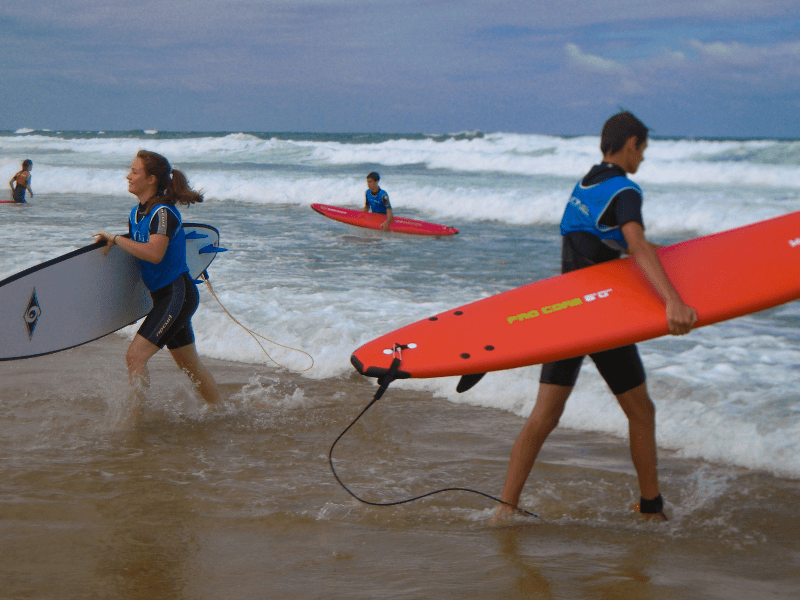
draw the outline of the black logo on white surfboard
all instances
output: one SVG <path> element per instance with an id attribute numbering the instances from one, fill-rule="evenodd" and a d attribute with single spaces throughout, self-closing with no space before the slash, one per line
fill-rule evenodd
<path id="1" fill-rule="evenodd" d="M 29 339 L 32 339 L 35 328 L 42 311 L 38 301 L 35 288 L 34 288 L 24 315 L 24 319 L 29 335 Z"/>

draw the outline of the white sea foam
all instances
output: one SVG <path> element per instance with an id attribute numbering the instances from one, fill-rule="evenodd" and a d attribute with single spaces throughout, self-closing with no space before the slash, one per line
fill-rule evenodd
<path id="1" fill-rule="evenodd" d="M 597 137 L 562 137 L 510 134 L 402 138 L 385 136 L 369 142 L 326 136 L 188 135 L 51 134 L 26 130 L 0 137 L 0 167 L 8 180 L 25 157 L 34 159 L 32 206 L 5 209 L 4 244 L 10 249 L 0 266 L 0 279 L 89 242 L 98 229 L 123 228 L 132 201 L 124 179 L 135 151 L 143 147 L 165 154 L 208 199 L 184 217 L 217 225 L 230 252 L 217 257 L 209 272 L 221 303 L 247 327 L 281 344 L 312 353 L 316 365 L 303 376 L 316 379 L 350 377 L 350 353 L 362 344 L 400 326 L 530 280 L 552 275 L 557 266 L 557 226 L 572 185 L 599 157 Z M 685 454 L 800 478 L 800 370 L 800 304 L 792 303 L 766 314 L 756 315 L 698 330 L 683 338 L 665 338 L 640 345 L 658 410 L 659 443 Z M 725 230 L 796 210 L 800 193 L 800 143 L 783 141 L 653 140 L 636 180 L 645 190 L 644 214 L 648 235 L 678 238 Z M 390 238 L 359 241 L 356 232 L 322 218 L 307 208 L 313 202 L 360 207 L 363 203 L 366 171 L 378 169 L 397 213 L 458 226 L 462 231 L 455 239 L 435 241 Z M 455 402 L 491 407 L 527 416 L 537 390 L 539 366 L 489 374 L 465 395 L 455 393 L 456 378 L 397 381 L 393 386 L 425 390 Z M 203 355 L 246 363 L 270 363 L 255 341 L 229 318 L 201 286 L 202 304 L 194 320 L 198 348 Z M 588 359 L 561 423 L 565 426 L 627 436 L 626 419 Z M 297 371 L 310 363 L 303 355 L 263 342 L 272 359 Z M 541 246 L 543 255 L 521 255 Z M 119 332 L 132 337 L 134 326 Z"/>
<path id="2" fill-rule="evenodd" d="M 249 133 L 209 137 L 163 137 L 152 131 L 145 137 L 26 135 L 0 137 L 0 166 L 9 172 L 17 168 L 21 156 L 35 158 L 33 188 L 40 195 L 75 194 L 126 196 L 125 175 L 134 153 L 143 146 L 168 156 L 175 166 L 187 172 L 193 185 L 204 190 L 208 199 L 263 204 L 309 205 L 314 202 L 359 206 L 363 201 L 365 165 L 377 165 L 384 170 L 383 186 L 389 191 L 397 212 L 412 209 L 429 220 L 502 221 L 514 224 L 557 223 L 566 197 L 575 181 L 599 157 L 597 137 L 568 138 L 500 133 L 474 137 L 391 139 L 369 143 L 323 140 L 263 138 Z M 647 226 L 653 234 L 680 231 L 714 232 L 795 210 L 800 191 L 800 142 L 777 141 L 652 140 L 639 172 L 633 178 L 645 189 Z M 414 177 L 402 174 L 413 167 Z"/>

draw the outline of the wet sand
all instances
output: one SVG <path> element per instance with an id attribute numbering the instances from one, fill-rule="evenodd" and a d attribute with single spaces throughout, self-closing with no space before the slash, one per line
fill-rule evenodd
<path id="1" fill-rule="evenodd" d="M 620 599 L 795 598 L 800 587 L 800 520 L 795 511 L 800 482 L 737 468 L 684 459 L 665 449 L 660 452 L 660 474 L 670 523 L 645 523 L 628 509 L 637 489 L 625 439 L 558 429 L 547 443 L 523 493 L 522 504 L 540 518 L 516 517 L 503 526 L 490 526 L 494 503 L 477 495 L 454 491 L 395 507 L 372 507 L 356 502 L 334 481 L 327 460 L 329 445 L 371 399 L 375 384 L 357 375 L 335 380 L 313 380 L 269 367 L 204 359 L 220 383 L 225 401 L 222 410 L 206 411 L 164 351 L 151 360 L 151 396 L 136 427 L 118 431 L 128 392 L 124 358 L 127 342 L 116 335 L 54 356 L 0 364 L 0 598 L 248 599 L 253 598 L 616 598 Z M 511 445 L 523 421 L 510 413 L 461 405 L 393 386 L 337 446 L 334 456 L 337 472 L 352 490 L 370 501 L 394 501 L 442 487 L 467 487 L 499 495 Z"/>

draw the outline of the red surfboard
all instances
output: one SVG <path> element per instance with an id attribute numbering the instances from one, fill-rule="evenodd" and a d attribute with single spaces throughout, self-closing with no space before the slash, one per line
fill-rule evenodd
<path id="1" fill-rule="evenodd" d="M 432 316 L 387 334 L 358 348 L 350 359 L 355 368 L 364 375 L 379 377 L 385 375 L 395 357 L 401 359 L 396 378 L 425 378 L 476 374 L 548 362 L 604 350 L 668 334 L 664 303 L 632 258 L 623 258 L 536 282 Z M 698 310 L 698 327 L 763 310 L 800 298 L 800 211 L 780 217 L 671 245 L 657 250 L 666 272 L 684 302 Z"/>
<path id="2" fill-rule="evenodd" d="M 361 210 L 357 210 L 324 204 L 312 204 L 311 208 L 328 218 L 351 225 L 374 230 L 380 230 L 381 225 L 385 220 L 387 216 L 370 212 L 366 213 Z M 389 227 L 390 232 L 432 236 L 447 236 L 457 234 L 458 230 L 452 227 L 401 217 L 395 217 Z"/>

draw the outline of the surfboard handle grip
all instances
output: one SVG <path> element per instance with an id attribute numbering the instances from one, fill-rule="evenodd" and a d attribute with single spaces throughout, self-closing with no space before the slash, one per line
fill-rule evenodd
<path id="1" fill-rule="evenodd" d="M 396 378 L 402 360 L 400 351 L 405 347 L 395 343 L 394 351 L 395 355 L 390 367 L 385 374 L 378 378 L 379 387 L 373 398 L 351 423 L 342 431 L 333 443 L 329 451 L 329 465 L 336 480 L 345 491 L 361 503 L 373 506 L 393 506 L 407 503 L 440 493 L 450 491 L 462 491 L 477 494 L 503 504 L 507 505 L 528 516 L 538 517 L 538 515 L 506 502 L 498 498 L 477 490 L 461 487 L 451 487 L 439 489 L 420 495 L 402 500 L 391 502 L 374 502 L 363 499 L 350 490 L 339 477 L 334 467 L 332 456 L 334 448 L 339 441 L 355 424 L 383 395 L 388 387 Z"/>

